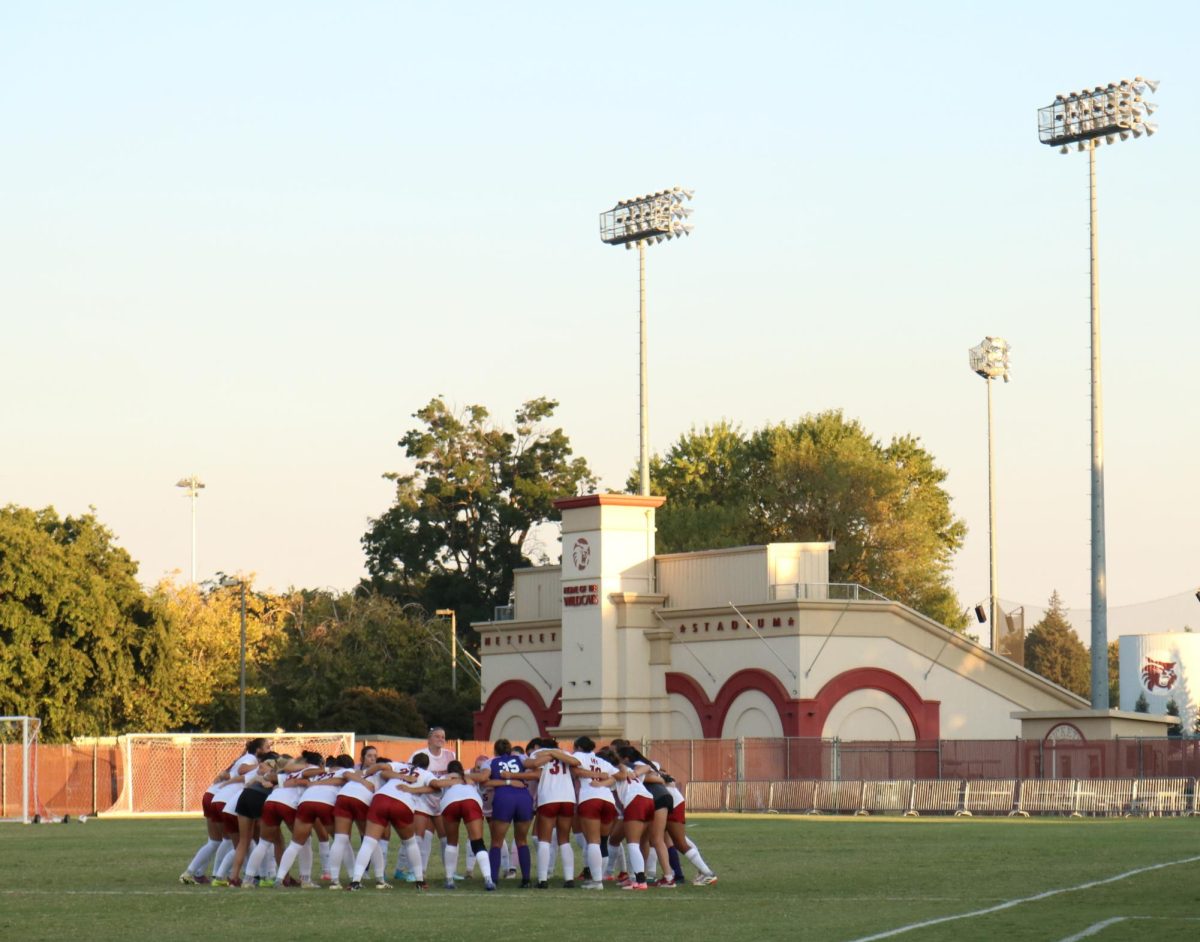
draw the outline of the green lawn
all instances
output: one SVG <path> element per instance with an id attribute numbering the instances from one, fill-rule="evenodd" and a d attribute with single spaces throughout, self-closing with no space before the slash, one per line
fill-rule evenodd
<path id="1" fill-rule="evenodd" d="M 484 894 L 477 880 L 452 893 L 437 889 L 420 895 L 410 886 L 354 894 L 293 890 L 239 890 L 181 886 L 175 881 L 203 837 L 201 821 L 91 821 L 66 825 L 0 825 L 0 940 L 105 940 L 263 938 L 346 929 L 427 939 L 461 930 L 495 937 L 558 938 L 629 931 L 670 940 L 703 933 L 715 939 L 853 940 L 942 917 L 969 913 L 1157 865 L 1200 857 L 1200 819 L 1077 820 L 1057 819 L 858 819 L 696 815 L 694 837 L 721 880 L 713 887 L 629 892 L 519 891 L 507 881 L 496 894 Z M 1005 906 L 995 912 L 915 929 L 894 937 L 905 940 L 1063 940 L 1112 919 L 1087 939 L 1101 941 L 1200 938 L 1200 859 L 1094 886 Z"/>

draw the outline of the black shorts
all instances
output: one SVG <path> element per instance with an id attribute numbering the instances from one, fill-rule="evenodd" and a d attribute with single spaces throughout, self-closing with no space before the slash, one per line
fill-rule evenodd
<path id="1" fill-rule="evenodd" d="M 264 805 L 269 793 L 248 788 L 243 790 L 236 803 L 236 814 L 247 818 L 256 819 L 261 818 Z"/>
<path id="2" fill-rule="evenodd" d="M 655 810 L 661 809 L 665 809 L 669 812 L 673 810 L 674 806 L 674 800 L 669 794 L 658 795 L 654 796 L 654 806 Z"/>

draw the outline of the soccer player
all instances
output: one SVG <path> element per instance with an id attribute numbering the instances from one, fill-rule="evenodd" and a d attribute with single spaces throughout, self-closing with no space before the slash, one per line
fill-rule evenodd
<path id="1" fill-rule="evenodd" d="M 260 737 L 247 742 L 245 754 L 234 763 L 225 782 L 213 796 L 210 802 L 210 810 L 219 817 L 223 831 L 223 839 L 217 851 L 212 886 L 229 886 L 227 876 L 233 864 L 232 854 L 238 833 L 238 822 L 236 814 L 236 804 L 247 779 L 256 773 L 261 757 L 273 749 L 270 739 Z"/>
<path id="2" fill-rule="evenodd" d="M 250 853 L 251 845 L 256 843 L 255 836 L 265 803 L 277 780 L 277 770 L 287 761 L 273 751 L 260 756 L 260 762 L 255 772 L 246 778 L 245 784 L 238 798 L 235 808 L 238 826 L 238 839 L 230 871 L 229 886 L 242 887 L 241 871 Z"/>
<path id="3" fill-rule="evenodd" d="M 270 865 L 275 866 L 283 854 L 282 824 L 286 823 L 290 829 L 294 828 L 296 810 L 307 782 L 300 773 L 310 766 L 308 761 L 302 756 L 288 760 L 277 773 L 277 784 L 267 797 L 263 807 L 260 823 L 260 840 L 246 863 L 246 879 L 252 879 L 267 872 L 267 853 L 273 854 Z M 309 888 L 316 888 L 309 878 L 311 874 L 311 848 L 306 844 L 307 860 L 301 856 L 300 867 L 303 883 L 287 876 L 283 880 L 283 886 L 305 885 Z"/>
<path id="4" fill-rule="evenodd" d="M 495 890 L 488 853 L 483 840 L 483 802 L 477 782 L 487 781 L 490 777 L 490 769 L 466 774 L 460 762 L 452 760 L 445 775 L 432 780 L 431 785 L 442 790 L 439 810 L 445 826 L 447 844 L 445 852 L 446 889 L 455 890 L 455 882 L 452 876 L 457 868 L 460 822 L 465 823 L 473 858 L 480 869 L 488 891 Z"/>
<path id="5" fill-rule="evenodd" d="M 346 755 L 340 762 L 334 756 L 330 765 L 322 766 L 319 754 L 305 752 L 303 757 L 311 764 L 301 775 L 308 781 L 297 810 L 292 839 L 279 862 L 278 873 L 281 878 L 289 876 L 291 866 L 307 843 L 311 833 L 318 822 L 326 829 L 332 828 L 334 817 L 333 812 L 337 797 L 343 783 L 345 771 L 353 766 L 353 759 Z"/>
<path id="6" fill-rule="evenodd" d="M 552 833 L 556 831 L 564 880 L 564 888 L 574 888 L 574 852 L 571 842 L 571 831 L 575 808 L 575 784 L 572 768 L 580 766 L 580 759 L 558 748 L 556 739 L 542 738 L 537 748 L 524 761 L 525 770 L 538 770 L 539 775 L 537 789 L 538 889 L 547 889 L 553 847 L 551 843 Z M 505 773 L 510 779 L 513 773 Z"/>
<path id="7" fill-rule="evenodd" d="M 194 856 L 186 869 L 178 878 L 180 883 L 187 885 L 207 884 L 211 881 L 205 873 L 215 856 L 224 836 L 224 830 L 220 815 L 220 809 L 213 811 L 212 800 L 215 794 L 226 782 L 230 775 L 230 770 L 224 770 L 213 782 L 205 792 L 202 798 L 202 812 L 205 820 L 208 838 Z"/>
<path id="8" fill-rule="evenodd" d="M 417 804 L 415 811 L 423 817 L 417 819 L 417 835 L 421 843 L 423 867 L 427 874 L 432 849 L 434 834 L 438 836 L 443 856 L 446 847 L 445 828 L 438 812 L 439 799 L 434 795 Z M 436 777 L 445 774 L 450 762 L 457 759 L 456 753 L 446 746 L 447 737 L 444 728 L 437 725 L 429 728 L 426 746 L 415 751 L 408 759 L 411 764 L 417 756 L 424 755 L 428 757 L 428 771 Z M 407 879 L 407 876 L 398 871 L 396 877 Z"/>
<path id="9" fill-rule="evenodd" d="M 493 787 L 493 808 L 491 826 L 491 848 L 489 852 L 490 866 L 494 874 L 499 872 L 502 846 L 505 841 L 509 828 L 513 827 L 515 844 L 522 879 L 521 888 L 528 888 L 531 884 L 531 859 L 527 840 L 533 813 L 532 795 L 523 781 L 510 778 L 524 769 L 522 758 L 514 753 L 514 748 L 508 739 L 498 739 L 493 746 L 495 755 L 490 764 L 490 780 L 484 787 Z"/>
<path id="10" fill-rule="evenodd" d="M 633 889 L 646 889 L 644 866 L 649 847 L 653 846 L 664 874 L 671 869 L 665 840 L 667 819 L 673 804 L 662 777 L 656 766 L 631 745 L 625 745 L 617 749 L 622 771 L 618 776 L 625 775 L 635 778 L 650 799 L 651 809 L 649 815 L 645 815 L 645 805 L 639 805 L 642 827 L 633 829 L 629 812 L 629 804 L 624 802 L 626 808 L 625 821 L 628 837 L 626 844 L 628 854 L 635 840 L 639 842 L 638 856 L 642 858 L 643 868 L 635 878 Z M 655 884 L 662 889 L 675 887 L 674 881 L 664 878 Z M 635 838 L 634 829 L 638 832 Z"/>
<path id="11" fill-rule="evenodd" d="M 698 871 L 693 883 L 697 886 L 711 885 L 717 883 L 717 877 L 702 858 L 696 845 L 687 838 L 686 833 L 685 798 L 674 779 L 664 773 L 663 778 L 674 802 L 674 806 L 668 815 L 666 828 L 671 844 L 672 867 L 677 882 L 684 882 L 684 877 L 677 858 L 681 852 Z"/>
<path id="12" fill-rule="evenodd" d="M 585 843 L 585 866 L 590 878 L 581 884 L 583 889 L 602 890 L 605 860 L 608 855 L 607 840 L 617 816 L 617 809 L 611 788 L 616 782 L 617 767 L 595 755 L 595 742 L 586 736 L 581 736 L 574 741 L 575 757 L 580 764 L 572 769 L 578 783 L 577 812 Z"/>
<path id="13" fill-rule="evenodd" d="M 421 853 L 414 826 L 414 807 L 419 795 L 432 793 L 434 777 L 427 769 L 428 755 L 417 755 L 412 764 L 394 763 L 381 763 L 371 770 L 371 774 L 378 773 L 383 784 L 377 789 L 368 811 L 366 832 L 356 858 L 349 890 L 361 890 L 361 879 L 380 839 L 390 824 L 402 839 L 402 846 L 418 890 L 429 889 L 425 881 Z M 341 888 L 339 884 L 332 884 L 331 889 Z"/>
<path id="14" fill-rule="evenodd" d="M 377 749 L 368 745 L 360 752 L 360 765 L 343 773 L 343 784 L 334 805 L 334 836 L 330 856 L 330 872 L 334 883 L 339 882 L 341 866 L 344 862 L 348 871 L 352 868 L 354 856 L 350 836 L 353 825 L 357 824 L 361 836 L 365 836 L 367 814 L 376 790 L 382 783 L 378 773 L 369 771 L 377 765 Z M 384 844 L 381 840 L 376 846 L 372 859 L 372 867 L 379 888 L 391 888 L 386 885 L 386 854 L 384 850 Z"/>

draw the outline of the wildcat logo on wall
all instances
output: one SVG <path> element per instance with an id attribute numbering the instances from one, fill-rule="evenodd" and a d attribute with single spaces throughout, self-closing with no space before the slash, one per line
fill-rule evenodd
<path id="1" fill-rule="evenodd" d="M 1200 633 L 1182 632 L 1162 633 L 1141 635 L 1122 635 L 1119 640 L 1120 685 L 1120 710 L 1134 712 L 1140 706 L 1151 714 L 1164 715 L 1177 709 L 1184 730 L 1192 729 L 1200 709 Z"/>
<path id="2" fill-rule="evenodd" d="M 577 570 L 582 571 L 586 569 L 590 561 L 591 553 L 591 546 L 586 538 L 580 537 L 575 542 L 571 554 L 572 561 Z"/>
<path id="3" fill-rule="evenodd" d="M 1156 660 L 1147 656 L 1141 672 L 1142 681 L 1148 691 L 1153 692 L 1160 690 L 1172 690 L 1178 678 L 1175 661 Z"/>

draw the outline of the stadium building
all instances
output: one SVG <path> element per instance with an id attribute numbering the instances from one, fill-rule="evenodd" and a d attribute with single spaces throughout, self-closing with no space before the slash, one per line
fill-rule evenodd
<path id="1" fill-rule="evenodd" d="M 562 565 L 516 570 L 513 605 L 494 620 L 472 625 L 480 634 L 483 703 L 475 722 L 476 738 L 523 740 L 548 731 L 564 738 L 582 733 L 657 740 L 752 737 L 811 737 L 883 741 L 1036 738 L 1111 738 L 1118 735 L 1162 735 L 1161 725 L 1148 731 L 1144 715 L 1090 710 L 1087 701 L 911 609 L 859 586 L 829 584 L 829 543 L 785 543 L 666 555 L 655 554 L 655 512 L 664 498 L 601 493 L 561 500 L 563 553 Z"/>

